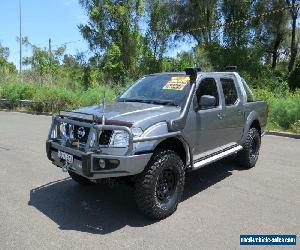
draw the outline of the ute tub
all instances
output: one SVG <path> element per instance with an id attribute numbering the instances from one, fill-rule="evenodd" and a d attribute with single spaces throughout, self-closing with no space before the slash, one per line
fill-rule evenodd
<path id="1" fill-rule="evenodd" d="M 46 149 L 48 158 L 52 161 L 53 164 L 59 167 L 64 167 L 64 163 L 60 159 L 58 156 L 58 150 L 68 153 L 73 155 L 73 163 L 69 165 L 68 169 L 74 172 L 90 179 L 97 179 L 104 178 L 125 176 L 138 174 L 143 171 L 144 167 L 146 166 L 152 155 L 152 153 L 141 154 L 137 155 L 126 155 L 122 156 L 114 155 L 99 154 L 91 152 L 84 152 L 63 146 L 50 140 L 46 141 Z M 119 163 L 111 167 L 105 168 L 100 170 L 98 166 L 100 158 L 105 161 L 113 160 Z"/>

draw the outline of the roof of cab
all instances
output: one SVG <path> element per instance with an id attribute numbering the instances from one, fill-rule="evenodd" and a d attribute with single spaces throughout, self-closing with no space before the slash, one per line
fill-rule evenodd
<path id="1" fill-rule="evenodd" d="M 236 75 L 239 73 L 237 72 L 230 71 L 226 71 L 220 72 L 222 71 L 214 72 L 213 71 L 211 72 L 200 71 L 196 74 L 199 75 L 209 75 L 213 76 L 213 75 L 217 76 L 224 75 Z M 185 75 L 187 74 L 183 71 L 181 72 L 169 72 L 153 73 L 148 75 L 148 76 L 152 76 L 167 75 Z"/>
<path id="2" fill-rule="evenodd" d="M 149 74 L 150 76 L 153 75 L 195 75 L 196 73 L 197 77 L 199 75 L 235 75 L 235 76 L 239 75 L 237 70 L 237 66 L 229 65 L 231 66 L 227 66 L 224 71 L 218 72 L 203 72 L 200 67 L 193 67 L 187 68 L 183 71 L 179 72 L 169 72 L 155 73 Z"/>

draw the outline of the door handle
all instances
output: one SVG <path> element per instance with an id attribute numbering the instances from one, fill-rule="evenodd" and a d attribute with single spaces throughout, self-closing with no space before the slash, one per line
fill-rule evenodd
<path id="1" fill-rule="evenodd" d="M 219 119 L 223 119 L 223 114 L 222 113 L 218 113 L 217 116 Z"/>

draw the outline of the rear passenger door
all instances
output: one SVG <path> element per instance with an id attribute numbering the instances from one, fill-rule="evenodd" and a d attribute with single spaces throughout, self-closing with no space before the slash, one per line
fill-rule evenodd
<path id="1" fill-rule="evenodd" d="M 223 95 L 223 106 L 224 106 L 222 118 L 223 122 L 222 122 L 224 130 L 224 138 L 228 143 L 233 142 L 238 142 L 241 138 L 244 126 L 244 113 L 243 104 L 241 98 L 241 94 L 238 89 L 237 80 L 232 76 L 224 77 L 219 79 L 221 84 Z"/>

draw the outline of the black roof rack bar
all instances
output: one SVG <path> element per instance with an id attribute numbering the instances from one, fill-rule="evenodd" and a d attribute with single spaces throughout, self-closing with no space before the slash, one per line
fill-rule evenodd
<path id="1" fill-rule="evenodd" d="M 225 71 L 230 72 L 237 72 L 237 66 L 227 66 L 225 69 Z"/>

